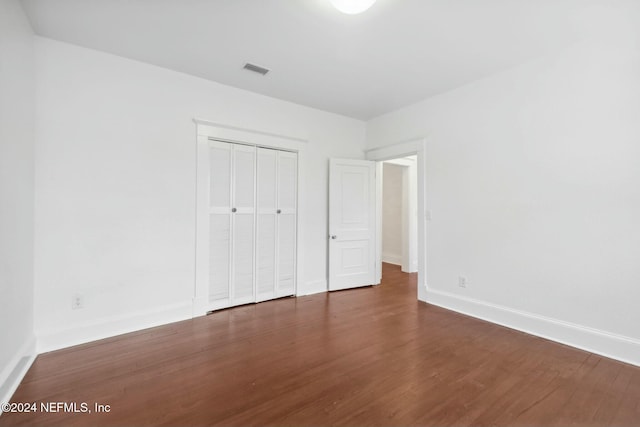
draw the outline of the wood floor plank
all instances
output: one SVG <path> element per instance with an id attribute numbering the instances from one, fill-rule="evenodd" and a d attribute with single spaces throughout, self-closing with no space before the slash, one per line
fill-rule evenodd
<path id="1" fill-rule="evenodd" d="M 397 266 L 385 264 L 381 286 L 278 300 L 216 312 L 208 316 L 102 340 L 38 356 L 13 397 L 13 402 L 96 402 L 111 405 L 110 413 L 6 413 L 0 416 L 0 426 L 328 426 L 524 426 L 537 425 L 640 426 L 640 368 L 416 301 L 416 274 L 403 274 Z"/>

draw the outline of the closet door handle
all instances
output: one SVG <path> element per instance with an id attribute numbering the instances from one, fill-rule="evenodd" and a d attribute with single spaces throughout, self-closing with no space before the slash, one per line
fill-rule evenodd
<path id="1" fill-rule="evenodd" d="M 277 214 L 281 214 L 281 210 L 279 209 L 277 209 Z"/>
<path id="2" fill-rule="evenodd" d="M 233 213 L 236 213 L 237 211 L 237 210 L 235 207 L 231 209 L 232 214 Z"/>

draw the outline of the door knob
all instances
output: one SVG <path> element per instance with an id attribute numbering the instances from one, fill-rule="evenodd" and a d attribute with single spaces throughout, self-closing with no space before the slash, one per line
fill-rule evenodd
<path id="1" fill-rule="evenodd" d="M 281 211 L 279 208 L 277 211 L 277 214 L 280 214 L 281 212 Z"/>
<path id="2" fill-rule="evenodd" d="M 233 213 L 237 212 L 237 210 L 235 207 L 231 209 L 232 214 Z"/>
<path id="3" fill-rule="evenodd" d="M 336 235 L 331 235 L 330 238 L 334 240 L 338 238 L 337 237 Z"/>

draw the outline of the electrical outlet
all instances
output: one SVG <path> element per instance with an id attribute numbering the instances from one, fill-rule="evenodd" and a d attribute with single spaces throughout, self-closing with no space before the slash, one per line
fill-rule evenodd
<path id="1" fill-rule="evenodd" d="M 72 309 L 80 309 L 84 307 L 84 299 L 82 294 L 75 294 L 72 298 Z"/>
<path id="2" fill-rule="evenodd" d="M 467 277 L 465 276 L 459 276 L 458 281 L 458 285 L 459 287 L 466 288 L 467 284 Z"/>

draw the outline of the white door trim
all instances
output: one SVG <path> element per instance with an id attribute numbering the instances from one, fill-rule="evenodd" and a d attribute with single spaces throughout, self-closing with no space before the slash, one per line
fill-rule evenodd
<path id="1" fill-rule="evenodd" d="M 399 158 L 397 159 L 383 161 L 378 163 L 395 165 L 402 168 L 402 250 L 399 259 L 392 261 L 401 265 L 402 271 L 412 273 L 417 271 L 417 214 L 417 193 L 417 159 L 411 158 Z M 383 166 L 378 174 L 380 181 L 384 184 Z M 377 209 L 382 209 L 383 200 L 379 200 L 383 197 L 378 197 Z M 385 256 L 384 251 L 382 251 L 382 259 L 384 262 Z"/>
<path id="2" fill-rule="evenodd" d="M 195 264 L 193 310 L 193 317 L 205 315 L 209 309 L 208 257 L 209 253 L 209 209 L 208 205 L 209 183 L 209 157 L 208 150 L 210 138 L 216 140 L 227 142 L 271 148 L 294 152 L 298 153 L 297 182 L 296 250 L 295 286 L 294 294 L 298 296 L 298 285 L 301 275 L 302 255 L 300 242 L 304 240 L 301 228 L 303 214 L 300 208 L 304 202 L 304 181 L 300 179 L 299 170 L 308 144 L 306 139 L 276 134 L 222 124 L 200 119 L 193 119 L 196 126 L 196 167 L 195 246 Z"/>
<path id="3" fill-rule="evenodd" d="M 418 195 L 417 199 L 418 222 L 417 226 L 418 240 L 418 299 L 426 302 L 427 290 L 426 253 L 426 225 L 428 218 L 428 213 L 426 207 L 426 138 L 421 137 L 408 141 L 371 149 L 365 151 L 367 159 L 379 162 L 413 155 L 417 155 L 417 167 Z M 381 264 L 382 254 L 381 237 L 382 231 L 381 227 L 377 227 L 376 264 L 377 267 L 376 276 L 381 278 Z M 377 193 L 376 198 L 378 205 L 376 212 L 376 221 L 380 224 L 381 214 L 381 196 L 382 186 L 377 184 L 376 189 Z M 381 162 L 379 166 L 381 170 Z"/>

